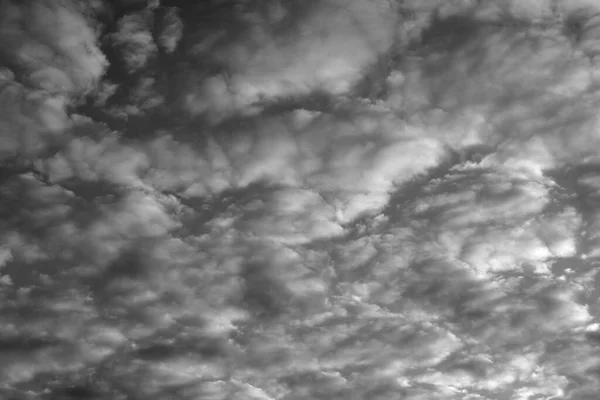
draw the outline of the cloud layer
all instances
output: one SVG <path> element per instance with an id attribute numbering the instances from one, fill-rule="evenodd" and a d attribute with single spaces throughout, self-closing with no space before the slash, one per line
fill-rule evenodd
<path id="1" fill-rule="evenodd" d="M 457 399 L 483 400 L 594 399 L 599 391 L 600 341 L 597 279 L 600 236 L 597 94 L 598 6 L 588 1 L 322 1 L 206 2 L 195 6 L 176 1 L 0 3 L 0 393 L 10 399 L 69 399 Z"/>

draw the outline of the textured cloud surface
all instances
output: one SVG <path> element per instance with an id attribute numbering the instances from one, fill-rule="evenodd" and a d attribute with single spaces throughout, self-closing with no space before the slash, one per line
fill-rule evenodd
<path id="1" fill-rule="evenodd" d="M 0 398 L 12 399 L 221 399 L 592 400 L 600 393 L 600 323 L 598 278 L 600 250 L 600 167 L 599 104 L 600 7 L 594 1 L 365 1 L 92 1 L 0 2 Z"/>

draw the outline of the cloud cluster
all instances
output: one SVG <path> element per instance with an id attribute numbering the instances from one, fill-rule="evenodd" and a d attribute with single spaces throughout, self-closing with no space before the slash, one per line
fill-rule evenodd
<path id="1" fill-rule="evenodd" d="M 2 158 L 11 157 L 16 153 L 38 155 L 64 129 L 68 127 L 67 107 L 82 95 L 93 89 L 107 66 L 106 59 L 98 47 L 95 29 L 74 5 L 66 2 L 26 3 L 22 6 L 5 0 L 0 6 L 1 28 L 0 56 L 2 88 L 0 94 L 3 103 L 2 140 Z"/>
<path id="2" fill-rule="evenodd" d="M 465 399 L 476 400 L 593 399 L 600 389 L 600 331 L 597 278 L 600 249 L 600 170 L 598 163 L 595 2 L 527 1 L 210 1 L 194 5 L 171 2 L 74 3 L 56 0 L 47 4 L 0 2 L 0 321 L 0 395 L 20 399 L 307 399 Z"/>

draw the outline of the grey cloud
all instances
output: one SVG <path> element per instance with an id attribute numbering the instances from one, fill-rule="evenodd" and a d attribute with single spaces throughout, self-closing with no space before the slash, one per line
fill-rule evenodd
<path id="1" fill-rule="evenodd" d="M 110 39 L 119 52 L 126 69 L 130 73 L 136 72 L 145 67 L 158 50 L 153 38 L 151 20 L 152 14 L 135 14 L 122 17 L 117 23 L 117 31 L 110 36 Z"/>
<path id="2" fill-rule="evenodd" d="M 106 65 L 105 58 L 96 45 L 96 32 L 74 5 L 68 2 L 43 4 L 25 3 L 21 5 L 6 1 L 1 4 L 1 22 L 0 63 L 11 72 L 3 75 L 2 91 L 0 95 L 4 99 L 2 125 L 3 158 L 15 153 L 27 156 L 39 154 L 68 126 L 66 107 L 80 95 L 92 90 L 104 72 Z"/>
<path id="3" fill-rule="evenodd" d="M 24 4 L 21 8 L 9 2 L 3 2 L 3 36 L 6 41 L 12 40 L 11 45 L 2 46 L 3 56 L 8 59 L 9 66 L 15 69 L 21 79 L 36 88 L 47 90 L 51 93 L 56 92 L 70 92 L 91 89 L 103 73 L 106 63 L 105 58 L 96 45 L 96 33 L 74 6 L 67 2 L 63 4 Z M 22 24 L 26 19 L 28 24 Z"/>
<path id="4" fill-rule="evenodd" d="M 297 25 L 286 29 L 281 33 L 271 30 L 269 21 L 263 21 L 261 14 L 253 16 L 259 23 L 248 24 L 239 38 L 230 38 L 222 45 L 217 44 L 200 51 L 195 57 L 206 57 L 224 65 L 227 75 L 214 76 L 198 87 L 190 87 L 182 97 L 186 99 L 184 104 L 191 112 L 217 116 L 245 110 L 260 101 L 307 94 L 316 89 L 324 90 L 335 95 L 347 93 L 357 81 L 363 69 L 369 65 L 372 58 L 387 50 L 393 42 L 396 19 L 392 7 L 385 1 L 366 7 L 360 2 L 352 2 L 343 6 L 334 1 L 327 1 L 314 6 L 306 5 L 308 11 L 299 14 Z"/>
<path id="5" fill-rule="evenodd" d="M 558 2 L 555 10 L 546 2 L 405 2 L 392 8 L 359 2 L 270 3 L 209 2 L 201 7 L 163 9 L 158 3 L 126 2 L 115 8 L 115 32 L 104 32 L 135 79 L 125 82 L 115 67 L 102 79 L 106 64 L 94 46 L 87 54 L 80 43 L 95 46 L 94 16 L 68 7 L 6 5 L 4 18 L 30 16 L 33 28 L 4 27 L 15 46 L 3 49 L 4 141 L 0 200 L 0 379 L 16 397 L 29 390 L 32 398 L 95 396 L 99 398 L 256 398 L 483 399 L 586 398 L 598 387 L 597 237 L 595 147 L 596 82 L 589 56 L 594 54 L 593 17 L 579 43 L 561 33 L 570 13 L 585 2 Z M 212 24 L 190 24 L 204 9 L 214 9 Z M 72 109 L 101 79 L 99 94 Z M 18 151 L 28 150 L 33 162 L 12 163 Z M 380 86 L 356 91 L 354 85 Z M 38 137 L 54 138 L 51 146 Z M 63 27 L 53 31 L 47 21 Z"/>
<path id="6" fill-rule="evenodd" d="M 31 91 L 14 81 L 8 76 L 2 83 L 1 95 L 3 107 L 3 117 L 0 123 L 2 138 L 2 144 L 0 144 L 0 152 L 3 159 L 10 158 L 17 154 L 28 157 L 40 154 L 46 147 L 54 142 L 60 142 L 60 137 L 63 131 L 68 125 L 68 119 L 64 111 L 68 98 L 62 95 L 52 96 L 46 92 L 37 90 Z"/>
<path id="7" fill-rule="evenodd" d="M 158 43 L 166 53 L 172 53 L 176 48 L 183 35 L 183 23 L 179 15 L 177 8 L 167 8 L 161 16 L 160 31 L 158 38 Z"/>

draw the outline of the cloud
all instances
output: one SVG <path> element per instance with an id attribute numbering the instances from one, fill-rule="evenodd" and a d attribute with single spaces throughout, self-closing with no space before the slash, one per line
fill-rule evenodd
<path id="1" fill-rule="evenodd" d="M 6 42 L 2 48 L 4 57 L 8 59 L 9 67 L 14 67 L 20 78 L 33 87 L 51 92 L 70 92 L 91 89 L 102 74 L 106 65 L 105 58 L 96 45 L 96 35 L 94 30 L 74 6 L 66 2 L 62 4 L 33 4 L 19 7 L 9 2 L 3 2 L 3 36 Z M 12 40 L 12 46 L 6 45 Z M 26 19 L 29 23 L 24 25 Z"/>
<path id="2" fill-rule="evenodd" d="M 160 32 L 158 42 L 164 51 L 171 54 L 176 48 L 183 34 L 183 21 L 182 23 L 177 7 L 165 8 L 161 18 Z"/>
<path id="3" fill-rule="evenodd" d="M 130 73 L 135 72 L 145 67 L 151 58 L 155 55 L 157 48 L 153 38 L 149 19 L 151 15 L 136 14 L 132 15 L 127 15 L 121 18 L 117 23 L 118 27 L 117 30 L 111 37 L 113 44 L 118 50 L 122 58 L 126 70 Z"/>
<path id="4" fill-rule="evenodd" d="M 96 44 L 96 32 L 75 6 L 68 2 L 41 4 L 34 3 L 20 5 L 6 1 L 1 4 L 2 11 L 0 53 L 0 63 L 3 67 L 1 96 L 3 100 L 2 143 L 2 158 L 9 157 L 14 154 L 37 155 L 68 126 L 67 106 L 81 95 L 93 89 L 104 72 L 107 62 Z"/>
<path id="5" fill-rule="evenodd" d="M 279 21 L 271 21 L 259 13 L 248 13 L 242 26 L 243 32 L 238 38 L 221 40 L 225 45 L 216 44 L 204 49 L 189 49 L 195 57 L 208 57 L 223 65 L 225 74 L 216 75 L 208 79 L 199 87 L 192 87 L 182 95 L 186 107 L 193 113 L 208 113 L 215 116 L 248 110 L 254 103 L 307 94 L 316 89 L 335 95 L 347 94 L 358 80 L 363 69 L 367 67 L 377 55 L 386 51 L 394 42 L 396 19 L 394 11 L 389 2 L 381 1 L 367 5 L 360 1 L 345 2 L 326 1 L 306 6 L 296 18 L 293 9 L 280 11 L 291 14 Z M 224 33 L 212 32 L 217 42 Z M 297 18 L 291 26 L 285 26 Z"/>
<path id="6" fill-rule="evenodd" d="M 207 2 L 203 4 L 124 2 L 109 9 L 54 1 L 47 5 L 2 3 L 5 39 L 0 39 L 1 87 L 0 256 L 0 392 L 19 398 L 209 398 L 294 399 L 298 398 L 513 399 L 591 398 L 598 390 L 597 234 L 596 81 L 593 64 L 595 16 L 577 10 L 594 6 L 583 2 L 365 2 Z"/>

